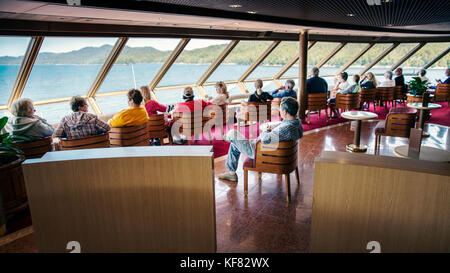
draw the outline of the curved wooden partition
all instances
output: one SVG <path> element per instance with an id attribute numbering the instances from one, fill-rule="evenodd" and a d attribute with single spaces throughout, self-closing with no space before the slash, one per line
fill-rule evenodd
<path id="1" fill-rule="evenodd" d="M 16 142 L 12 144 L 17 147 L 24 152 L 24 156 L 28 159 L 34 158 L 38 158 L 42 157 L 45 153 L 52 151 L 52 137 L 50 136 L 48 137 L 32 141 Z"/>
<path id="2" fill-rule="evenodd" d="M 104 252 L 181 252 L 185 253 L 198 252 L 216 252 L 214 176 L 213 171 L 213 154 L 211 146 L 155 146 L 153 147 L 126 147 L 103 149 L 73 150 L 48 153 L 41 159 L 26 160 L 23 164 L 24 173 L 37 245 L 39 252 L 71 252 L 65 248 L 70 241 L 79 242 L 81 253 Z"/>
<path id="3" fill-rule="evenodd" d="M 147 127 L 147 122 L 138 126 L 116 127 L 112 127 L 109 133 L 110 146 L 113 147 L 140 146 L 149 146 L 149 133 Z"/>
<path id="4" fill-rule="evenodd" d="M 73 140 L 61 139 L 60 143 L 61 147 L 61 150 L 87 149 L 96 148 L 106 148 L 110 146 L 109 139 L 109 133 L 83 138 Z"/>

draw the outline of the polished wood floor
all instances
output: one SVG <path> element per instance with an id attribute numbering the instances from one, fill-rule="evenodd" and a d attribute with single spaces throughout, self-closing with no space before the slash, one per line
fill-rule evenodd
<path id="1" fill-rule="evenodd" d="M 242 159 L 238 168 L 239 182 L 227 182 L 217 179 L 217 175 L 225 170 L 225 158 L 216 158 L 215 163 L 215 168 L 217 252 L 309 252 L 309 246 L 312 205 L 314 161 L 324 150 L 333 151 L 345 151 L 345 145 L 352 142 L 353 136 L 349 122 L 307 132 L 300 141 L 298 162 L 300 173 L 300 185 L 295 184 L 295 174 L 291 174 L 291 185 L 292 203 L 286 203 L 285 190 L 285 184 L 281 177 L 273 174 L 263 174 L 261 182 L 258 182 L 256 173 L 249 172 L 249 192 L 248 197 L 244 199 L 243 184 Z M 432 136 L 423 140 L 423 145 L 434 147 L 450 151 L 450 127 L 430 125 L 428 129 Z M 28 232 L 21 238 L 0 246 L 0 252 L 36 252 L 33 234 Z M 373 154 L 375 139 L 374 131 L 377 121 L 364 121 L 362 124 L 361 143 L 370 145 L 367 153 Z M 382 137 L 380 155 L 394 156 L 393 151 L 395 147 L 407 143 L 407 139 L 388 137 Z"/>

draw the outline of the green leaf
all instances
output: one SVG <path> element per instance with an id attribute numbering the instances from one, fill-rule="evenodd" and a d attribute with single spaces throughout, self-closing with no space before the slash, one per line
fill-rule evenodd
<path id="1" fill-rule="evenodd" d="M 4 116 L 5 117 L 0 118 L 0 131 L 4 128 L 8 120 L 8 117 Z"/>
<path id="2" fill-rule="evenodd" d="M 5 144 L 0 148 L 4 148 L 0 150 L 2 150 L 9 151 L 7 150 L 14 152 L 18 154 L 24 154 L 24 152 L 16 147 L 10 144 Z"/>

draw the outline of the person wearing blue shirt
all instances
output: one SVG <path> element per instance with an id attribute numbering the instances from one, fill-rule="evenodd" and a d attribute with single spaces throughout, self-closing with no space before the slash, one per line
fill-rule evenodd
<path id="1" fill-rule="evenodd" d="M 450 68 L 447 68 L 445 72 L 445 73 L 447 77 L 447 79 L 443 82 L 440 80 L 436 81 L 439 83 L 448 84 L 450 84 Z"/>
<path id="2" fill-rule="evenodd" d="M 307 94 L 314 94 L 327 93 L 328 91 L 328 85 L 326 81 L 323 78 L 319 77 L 319 70 L 317 67 L 313 67 L 311 71 L 312 78 L 307 79 L 306 86 L 306 90 Z"/>
<path id="3" fill-rule="evenodd" d="M 293 88 L 295 86 L 295 82 L 292 80 L 287 80 L 284 87 L 282 87 L 273 91 L 272 93 L 272 97 L 275 98 L 291 97 L 295 99 L 297 99 L 297 95 Z"/>

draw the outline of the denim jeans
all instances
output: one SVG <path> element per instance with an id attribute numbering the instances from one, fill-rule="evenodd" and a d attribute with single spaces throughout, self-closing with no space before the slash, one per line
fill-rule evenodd
<path id="1" fill-rule="evenodd" d="M 230 142 L 230 146 L 227 157 L 226 164 L 226 168 L 231 171 L 236 171 L 241 153 L 253 159 L 255 153 L 255 149 L 252 145 L 250 140 L 246 139 L 242 134 L 235 130 L 230 130 L 227 134 L 227 138 Z"/>

